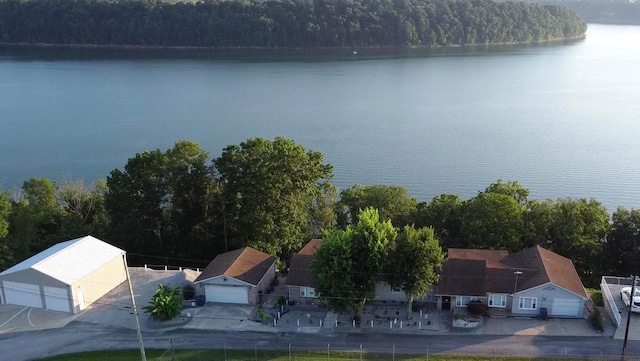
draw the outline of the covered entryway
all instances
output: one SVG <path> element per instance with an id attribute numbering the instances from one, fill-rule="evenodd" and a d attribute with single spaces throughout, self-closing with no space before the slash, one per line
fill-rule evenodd
<path id="1" fill-rule="evenodd" d="M 229 303 L 242 304 L 248 304 L 248 287 L 242 286 L 233 286 L 213 285 L 205 284 L 205 296 L 207 302 Z"/>
<path id="2" fill-rule="evenodd" d="M 63 288 L 44 286 L 45 304 L 45 309 L 67 312 L 71 312 L 70 305 L 70 301 L 67 288 Z"/>
<path id="3" fill-rule="evenodd" d="M 13 304 L 39 308 L 43 308 L 42 300 L 40 290 L 40 286 L 38 285 L 9 281 L 3 281 L 2 283 L 5 295 L 5 302 L 8 304 Z"/>
<path id="4" fill-rule="evenodd" d="M 574 317 L 579 316 L 579 312 L 581 303 L 580 300 L 572 299 L 557 298 L 552 301 L 551 314 L 553 316 L 569 316 Z"/>

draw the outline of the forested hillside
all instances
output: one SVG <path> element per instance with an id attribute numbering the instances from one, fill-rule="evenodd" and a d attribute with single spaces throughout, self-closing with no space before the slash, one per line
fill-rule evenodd
<path id="1" fill-rule="evenodd" d="M 633 2 L 626 0 L 533 0 L 533 2 L 540 4 L 551 4 L 565 6 L 573 10 L 587 22 L 610 24 L 627 24 L 640 25 L 640 2 Z"/>
<path id="2" fill-rule="evenodd" d="M 418 46 L 438 46 L 545 41 L 584 36 L 586 25 L 576 14 L 567 8 L 515 2 L 498 3 L 488 0 L 457 1 L 449 0 L 360 0 L 261 1 L 215 0 L 202 2 L 173 4 L 144 1 L 46 0 L 0 0 L 0 42 L 11 43 L 163 46 L 225 47 L 279 47 L 298 48 L 321 47 Z"/>

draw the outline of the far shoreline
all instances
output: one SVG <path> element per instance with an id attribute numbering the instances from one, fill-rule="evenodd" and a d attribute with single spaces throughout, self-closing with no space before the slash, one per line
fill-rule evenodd
<path id="1" fill-rule="evenodd" d="M 76 43 L 72 44 L 56 43 L 14 43 L 0 42 L 0 46 L 5 47 L 55 49 L 92 49 L 115 50 L 159 50 L 200 51 L 204 50 L 211 51 L 219 50 L 223 51 L 236 50 L 258 50 L 262 51 L 271 50 L 297 51 L 314 50 L 346 50 L 350 51 L 363 50 L 377 50 L 384 49 L 391 50 L 422 49 L 469 48 L 503 46 L 522 45 L 539 45 L 578 41 L 586 39 L 586 33 L 580 36 L 555 39 L 531 42 L 511 42 L 489 43 L 459 44 L 454 44 L 443 46 L 389 46 L 385 45 L 373 46 L 325 47 L 261 47 L 257 46 L 247 47 L 231 47 L 197 46 L 131 45 L 103 44 L 80 44 Z"/>

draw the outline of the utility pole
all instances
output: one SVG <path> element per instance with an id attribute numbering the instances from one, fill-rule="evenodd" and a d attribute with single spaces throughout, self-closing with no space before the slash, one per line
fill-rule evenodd
<path id="1" fill-rule="evenodd" d="M 632 286 L 629 299 L 628 315 L 626 327 L 624 340 L 621 357 L 621 361 L 625 359 L 625 354 L 627 345 L 629 329 L 630 325 L 631 317 L 633 302 L 634 297 L 636 293 L 636 284 L 637 276 L 635 275 L 634 274 L 633 279 Z"/>
<path id="2" fill-rule="evenodd" d="M 146 355 L 143 343 L 138 316 L 138 312 L 136 306 L 134 294 L 127 263 L 126 252 L 123 256 L 127 280 L 129 288 L 132 304 L 132 308 L 135 319 L 136 328 L 138 341 L 139 341 L 139 345 L 141 354 L 141 361 L 147 361 Z"/>

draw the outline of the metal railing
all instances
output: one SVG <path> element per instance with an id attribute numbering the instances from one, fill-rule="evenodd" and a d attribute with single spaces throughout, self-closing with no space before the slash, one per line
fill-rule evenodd
<path id="1" fill-rule="evenodd" d="M 182 271 L 188 269 L 193 271 L 200 272 L 203 270 L 199 268 L 185 267 L 180 266 L 164 265 L 144 264 L 144 266 L 143 266 L 145 270 L 149 270 L 150 269 L 154 270 L 175 271 L 173 270 Z"/>
<path id="2" fill-rule="evenodd" d="M 615 320 L 617 328 L 621 326 L 621 314 L 613 297 L 611 293 L 608 285 L 611 284 L 620 285 L 619 281 L 623 278 L 613 277 L 604 277 L 603 275 L 601 283 L 601 288 L 603 295 L 603 300 L 605 309 L 611 318 Z M 630 285 L 631 281 L 627 279 Z"/>

